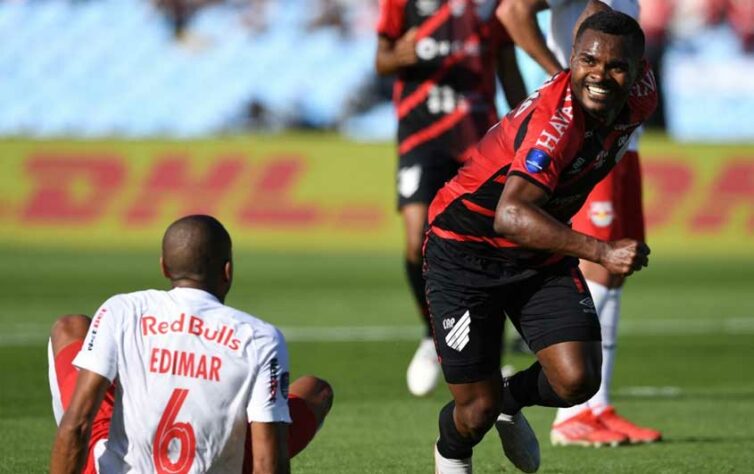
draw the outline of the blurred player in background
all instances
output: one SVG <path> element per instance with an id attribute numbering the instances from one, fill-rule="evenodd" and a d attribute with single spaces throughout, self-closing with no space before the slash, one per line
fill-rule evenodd
<path id="1" fill-rule="evenodd" d="M 599 391 L 587 402 L 567 408 L 559 408 L 551 433 L 551 441 L 557 445 L 614 446 L 625 442 L 646 443 L 661 440 L 661 433 L 655 430 L 637 426 L 617 414 L 611 403 L 609 393 L 614 366 L 621 296 L 624 277 L 610 272 L 598 263 L 582 260 L 580 266 L 586 279 L 599 316 L 602 332 L 602 380 Z M 550 74 L 556 74 L 568 65 L 575 30 L 582 20 L 597 11 L 614 9 L 627 14 L 638 20 L 639 12 L 638 0 L 607 0 L 603 3 L 596 0 L 507 0 L 498 8 L 498 15 L 507 28 L 515 42 L 521 47 Z M 595 187 L 583 207 L 573 219 L 573 229 L 606 241 L 627 238 L 645 242 L 645 232 L 642 206 L 641 175 L 637 150 L 638 131 L 632 136 L 628 149 L 619 163 L 608 176 Z M 550 29 L 546 43 L 536 19 L 537 12 L 547 8 L 551 10 Z"/>
<path id="2" fill-rule="evenodd" d="M 59 426 L 52 453 L 50 469 L 52 473 L 139 472 L 173 473 L 204 472 L 253 472 L 268 473 L 290 472 L 289 458 L 304 448 L 322 423 L 332 404 L 332 390 L 326 382 L 307 375 L 289 385 L 288 352 L 282 335 L 274 326 L 222 304 L 232 282 L 231 238 L 220 222 L 209 216 L 187 216 L 173 223 L 163 235 L 161 269 L 174 288 L 169 291 L 150 290 L 113 296 L 100 307 L 92 320 L 82 315 L 59 318 L 52 330 L 50 344 L 50 380 L 55 416 Z"/>
<path id="3" fill-rule="evenodd" d="M 579 267 L 579 258 L 604 265 L 611 273 L 626 276 L 648 265 L 649 248 L 636 239 L 602 240 L 571 229 L 569 223 L 593 189 L 621 159 L 632 133 L 652 114 L 657 102 L 655 79 L 643 56 L 645 39 L 639 24 L 628 15 L 606 10 L 587 17 L 579 27 L 569 69 L 554 76 L 487 133 L 475 147 L 459 173 L 438 192 L 429 209 L 429 230 L 424 252 L 427 293 L 437 349 L 453 400 L 442 408 L 439 415 L 439 436 L 435 451 L 436 472 L 442 474 L 471 473 L 473 448 L 495 424 L 506 455 L 518 469 L 531 473 L 539 468 L 539 446 L 520 409 L 530 406 L 566 407 L 585 402 L 596 393 L 600 384 L 601 336 L 599 319 Z M 538 359 L 532 366 L 507 378 L 501 377 L 499 364 L 502 347 L 501 330 L 507 315 Z"/>
<path id="4" fill-rule="evenodd" d="M 500 80 L 508 103 L 512 108 L 526 97 L 526 92 L 516 60 L 512 42 L 495 16 L 498 0 L 382 0 L 377 30 L 379 37 L 375 68 L 380 75 L 396 74 L 394 100 L 398 117 L 398 148 L 399 160 L 397 176 L 398 207 L 402 215 L 405 231 L 405 266 L 409 283 L 425 324 L 425 334 L 408 368 L 407 381 L 409 391 L 416 396 L 426 395 L 436 386 L 440 372 L 431 332 L 422 273 L 422 248 L 429 204 L 437 192 L 457 171 L 464 158 L 464 154 L 498 119 L 495 103 L 495 71 Z"/>

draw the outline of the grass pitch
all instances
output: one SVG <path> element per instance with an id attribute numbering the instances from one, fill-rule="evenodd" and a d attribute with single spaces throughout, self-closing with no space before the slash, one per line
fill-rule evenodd
<path id="1" fill-rule="evenodd" d="M 656 445 L 609 449 L 551 448 L 548 441 L 548 429 L 554 413 L 552 409 L 534 408 L 525 410 L 542 443 L 542 473 L 639 473 L 752 472 L 754 464 L 754 291 L 754 261 L 698 260 L 664 260 L 656 256 L 649 269 L 631 278 L 625 292 L 613 397 L 619 410 L 638 422 L 662 429 L 666 440 Z M 415 348 L 419 328 L 403 278 L 399 255 L 302 255 L 243 253 L 236 255 L 237 279 L 227 302 L 277 324 L 288 334 L 294 376 L 312 372 L 332 381 L 336 394 L 334 410 L 310 447 L 292 462 L 294 471 L 312 473 L 432 473 L 432 445 L 437 434 L 436 413 L 450 397 L 443 386 L 427 399 L 412 399 L 405 390 L 405 368 Z M 157 269 L 157 252 L 113 252 L 51 251 L 0 248 L 0 367 L 4 378 L 0 394 L 0 473 L 44 473 L 54 432 L 47 381 L 46 342 L 48 327 L 58 315 L 75 312 L 91 314 L 103 300 L 114 293 L 164 286 Z M 503 457 L 494 429 L 475 450 L 475 472 L 515 472 Z M 530 363 L 530 357 L 506 355 L 506 362 L 522 368 Z"/>

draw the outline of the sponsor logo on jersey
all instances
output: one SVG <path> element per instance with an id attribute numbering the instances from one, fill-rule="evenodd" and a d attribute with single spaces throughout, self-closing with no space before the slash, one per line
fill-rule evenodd
<path id="1" fill-rule="evenodd" d="M 274 401 L 277 395 L 278 391 L 280 387 L 279 376 L 279 363 L 277 358 L 271 358 L 269 365 L 269 386 L 270 394 L 269 401 Z"/>
<path id="2" fill-rule="evenodd" d="M 542 130 L 538 138 L 535 146 L 541 147 L 550 152 L 553 152 L 555 148 L 561 140 L 573 119 L 573 111 L 571 95 L 569 93 L 565 98 L 562 107 L 556 110 L 545 127 Z"/>
<path id="3" fill-rule="evenodd" d="M 598 227 L 607 227 L 613 222 L 614 214 L 612 203 L 608 201 L 595 201 L 590 204 L 588 215 L 593 224 Z"/>
<path id="4" fill-rule="evenodd" d="M 528 153 L 525 160 L 525 167 L 530 173 L 535 174 L 546 170 L 552 161 L 551 157 L 545 152 L 539 149 L 533 148 Z"/>
<path id="5" fill-rule="evenodd" d="M 241 339 L 232 336 L 236 335 L 233 327 L 221 323 L 218 328 L 198 316 L 181 313 L 177 318 L 170 320 L 159 320 L 156 316 L 150 315 L 142 315 L 140 322 L 141 332 L 143 336 L 157 336 L 166 335 L 172 333 L 183 333 L 199 337 L 211 342 L 214 342 L 235 351 L 241 347 Z"/>
<path id="6" fill-rule="evenodd" d="M 446 335 L 445 340 L 449 347 L 459 352 L 463 350 L 470 341 L 470 312 L 468 309 L 464 314 L 453 326 L 451 331 Z"/>
<path id="7" fill-rule="evenodd" d="M 97 314 L 93 320 L 90 327 L 89 334 L 89 339 L 87 345 L 87 350 L 92 351 L 94 344 L 102 318 L 104 317 L 107 311 L 107 308 L 102 308 Z"/>

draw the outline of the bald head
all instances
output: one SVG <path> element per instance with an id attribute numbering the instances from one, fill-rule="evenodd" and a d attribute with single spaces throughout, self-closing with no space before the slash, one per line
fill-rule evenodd
<path id="1" fill-rule="evenodd" d="M 211 216 L 203 215 L 193 215 L 181 218 L 170 225 L 164 235 L 162 242 L 162 257 L 164 272 L 175 286 L 186 286 L 204 289 L 216 294 L 220 291 L 224 297 L 230 286 L 230 274 L 226 267 L 231 262 L 231 240 L 229 234 L 220 222 Z M 223 291 L 224 284 L 228 286 Z"/>

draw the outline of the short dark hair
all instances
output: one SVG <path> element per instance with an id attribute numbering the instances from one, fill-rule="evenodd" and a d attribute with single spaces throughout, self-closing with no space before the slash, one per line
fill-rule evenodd
<path id="1" fill-rule="evenodd" d="M 585 31 L 589 29 L 612 35 L 629 37 L 634 54 L 640 59 L 644 56 L 645 46 L 645 36 L 638 22 L 630 16 L 614 10 L 607 10 L 605 11 L 600 11 L 586 18 L 580 25 L 576 35 L 575 40 L 577 42 Z"/>

